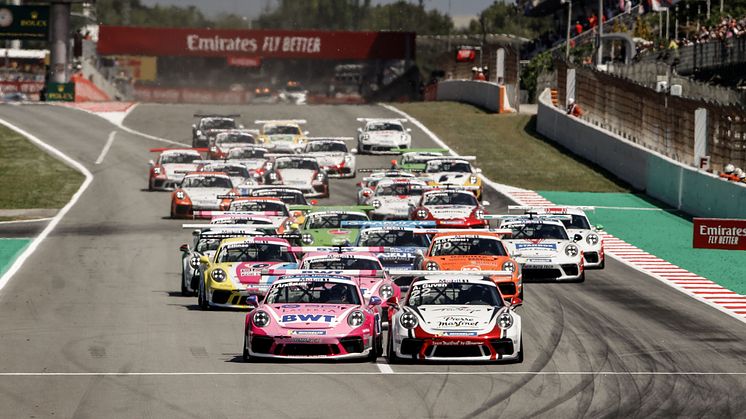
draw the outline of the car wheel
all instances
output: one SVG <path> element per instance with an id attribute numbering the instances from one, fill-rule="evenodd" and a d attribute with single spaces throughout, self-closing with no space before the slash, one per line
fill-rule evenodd
<path id="1" fill-rule="evenodd" d="M 181 292 L 182 296 L 189 296 L 190 293 L 188 288 L 186 284 L 186 272 L 185 274 L 184 269 L 182 266 L 181 286 Z"/>
<path id="2" fill-rule="evenodd" d="M 580 275 L 575 281 L 575 282 L 579 283 L 583 283 L 585 280 L 585 269 Z"/>
<path id="3" fill-rule="evenodd" d="M 198 293 L 198 304 L 201 310 L 209 310 L 210 306 L 206 299 L 205 287 L 203 281 L 200 281 L 200 283 Z"/>
<path id="4" fill-rule="evenodd" d="M 151 191 L 155 191 L 154 190 L 152 179 L 149 178 L 148 185 L 148 191 L 153 192 Z"/>
<path id="5" fill-rule="evenodd" d="M 249 353 L 247 342 L 247 334 L 245 331 L 244 335 L 243 346 L 243 352 L 242 357 L 244 362 L 251 362 L 252 358 Z"/>
<path id="6" fill-rule="evenodd" d="M 392 328 L 390 327 L 388 333 L 389 337 L 387 341 L 387 350 L 386 357 L 389 364 L 396 364 L 401 363 L 401 358 L 398 357 L 393 347 L 393 339 Z"/>
<path id="7" fill-rule="evenodd" d="M 600 270 L 605 268 L 605 257 L 601 262 L 596 269 L 599 269 Z"/>
<path id="8" fill-rule="evenodd" d="M 381 333 L 375 339 L 372 347 L 368 357 L 368 362 L 376 362 L 379 356 L 383 355 L 383 337 Z"/>
<path id="9" fill-rule="evenodd" d="M 518 356 L 516 360 L 516 363 L 522 363 L 524 359 L 523 340 L 521 336 L 521 342 L 519 351 Z"/>

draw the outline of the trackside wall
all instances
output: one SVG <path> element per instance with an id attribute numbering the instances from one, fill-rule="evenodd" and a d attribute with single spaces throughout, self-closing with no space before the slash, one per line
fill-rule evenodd
<path id="1" fill-rule="evenodd" d="M 452 101 L 468 103 L 492 112 L 498 112 L 500 109 L 500 92 L 498 83 L 483 81 L 459 80 L 446 80 L 438 83 L 437 90 L 436 100 L 441 101 Z"/>
<path id="2" fill-rule="evenodd" d="M 570 116 L 561 110 L 552 106 L 549 89 L 540 94 L 537 119 L 537 128 L 538 132 L 576 154 L 604 168 L 633 187 L 675 208 L 695 216 L 725 218 L 746 218 L 746 185 L 724 181 L 709 173 L 684 165 L 655 152 L 646 149 L 613 133 L 600 128 L 578 118 Z"/>

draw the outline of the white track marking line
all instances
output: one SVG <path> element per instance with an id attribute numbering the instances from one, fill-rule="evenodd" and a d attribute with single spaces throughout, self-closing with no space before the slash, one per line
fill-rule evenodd
<path id="1" fill-rule="evenodd" d="M 42 231 L 29 245 L 4 274 L 0 278 L 0 290 L 4 287 L 30 256 L 80 198 L 93 180 L 93 175 L 87 168 L 77 161 L 68 156 L 56 148 L 44 142 L 30 133 L 3 119 L 0 119 L 1 124 L 18 133 L 26 137 L 27 139 L 52 155 L 58 158 L 85 175 L 85 180 L 69 201 L 51 220 Z"/>
<path id="2" fill-rule="evenodd" d="M 99 156 L 95 162 L 96 166 L 102 163 L 112 144 L 115 138 L 117 132 L 116 131 L 112 131 L 109 135 L 106 143 Z"/>
<path id="3" fill-rule="evenodd" d="M 38 222 L 47 221 L 52 219 L 52 217 L 48 217 L 46 218 L 32 219 L 22 220 L 4 221 L 0 221 L 0 225 L 7 224 L 27 223 Z"/>
<path id="4" fill-rule="evenodd" d="M 385 360 L 381 360 L 379 359 L 376 363 L 376 365 L 381 373 L 384 374 L 393 374 L 395 373 L 389 364 Z"/>
<path id="5" fill-rule="evenodd" d="M 682 287 L 670 280 L 690 276 L 698 279 L 702 277 L 692 273 L 685 274 L 676 272 L 664 273 L 655 273 L 625 259 L 625 257 L 642 254 L 648 254 L 631 245 L 627 246 L 620 244 L 619 246 L 607 246 L 607 255 L 613 259 L 645 275 L 655 279 L 686 295 L 711 307 L 739 321 L 746 323 L 746 317 L 711 301 L 713 294 L 694 293 L 682 288 Z M 518 202 L 532 201 L 535 196 L 537 202 L 541 196 L 536 191 L 524 190 L 493 182 L 480 173 L 480 177 L 484 183 L 513 201 Z M 453 150 L 423 124 L 408 114 L 390 105 L 384 104 L 378 104 L 382 107 L 406 118 L 425 133 L 430 139 L 441 147 L 449 150 L 450 155 L 457 155 Z M 604 237 L 613 240 L 621 240 L 607 233 Z M 716 298 L 727 298 L 722 293 Z M 635 249 L 634 254 L 630 249 Z"/>
<path id="6" fill-rule="evenodd" d="M 342 376 L 383 375 L 418 376 L 517 376 L 521 375 L 542 376 L 746 376 L 746 372 L 738 372 L 664 371 L 461 371 L 404 371 L 388 373 L 376 371 L 359 371 L 275 372 L 237 372 L 232 372 L 18 372 L 0 373 L 0 378 L 5 377 L 143 377 L 152 376 L 156 377 L 181 376 L 327 376 L 331 375 Z"/>

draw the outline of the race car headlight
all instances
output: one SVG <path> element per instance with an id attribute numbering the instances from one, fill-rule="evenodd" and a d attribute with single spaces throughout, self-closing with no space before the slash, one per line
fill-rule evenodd
<path id="1" fill-rule="evenodd" d="M 364 321 L 365 317 L 363 312 L 359 310 L 355 310 L 350 313 L 347 319 L 348 325 L 352 327 L 358 327 L 362 325 Z"/>
<path id="2" fill-rule="evenodd" d="M 303 234 L 301 237 L 302 242 L 305 244 L 312 244 L 314 240 L 312 235 L 308 234 Z"/>
<path id="3" fill-rule="evenodd" d="M 436 262 L 430 261 L 426 263 L 426 270 L 432 271 L 436 271 L 440 269 L 439 265 Z"/>
<path id="4" fill-rule="evenodd" d="M 316 177 L 316 180 L 319 181 L 323 181 L 325 176 L 323 173 L 319 173 Z"/>
<path id="5" fill-rule="evenodd" d="M 384 284 L 380 289 L 379 292 L 379 296 L 380 296 L 382 300 L 387 300 L 393 296 L 394 295 L 394 291 L 392 286 L 388 284 Z"/>
<path id="6" fill-rule="evenodd" d="M 381 207 L 381 202 L 378 200 L 373 200 L 371 204 L 372 204 L 373 207 L 377 209 Z"/>
<path id="7" fill-rule="evenodd" d="M 484 218 L 484 210 L 480 209 L 476 209 L 474 214 L 475 216 L 475 218 L 480 219 L 480 220 Z"/>
<path id="8" fill-rule="evenodd" d="M 159 175 L 161 172 L 161 168 L 159 167 L 154 167 L 153 169 L 153 173 L 157 175 Z"/>
<path id="9" fill-rule="evenodd" d="M 477 176 L 473 175 L 471 175 L 469 179 L 469 180 L 471 184 L 476 184 L 478 180 Z"/>
<path id="10" fill-rule="evenodd" d="M 586 238 L 586 242 L 591 245 L 595 245 L 598 244 L 599 240 L 599 238 L 597 234 L 593 233 L 587 235 Z"/>
<path id="11" fill-rule="evenodd" d="M 501 329 L 508 329 L 513 325 L 514 321 L 514 320 L 511 314 L 507 312 L 504 312 L 498 316 L 497 323 Z"/>
<path id="12" fill-rule="evenodd" d="M 223 282 L 226 278 L 226 274 L 224 270 L 218 268 L 212 271 L 211 274 L 212 279 L 217 282 Z"/>
<path id="13" fill-rule="evenodd" d="M 200 263 L 199 261 L 199 257 L 195 255 L 190 260 L 190 266 L 191 266 L 196 269 L 197 268 L 198 268 Z"/>
<path id="14" fill-rule="evenodd" d="M 186 195 L 183 191 L 177 191 L 175 195 L 177 199 L 181 199 L 179 200 L 185 199 Z"/>
<path id="15" fill-rule="evenodd" d="M 210 150 L 211 152 L 215 152 L 217 151 L 217 147 L 213 146 L 211 148 L 210 146 Z"/>
<path id="16" fill-rule="evenodd" d="M 574 244 L 568 244 L 565 248 L 565 253 L 567 256 L 574 257 L 578 255 L 579 251 L 578 247 Z"/>
<path id="17" fill-rule="evenodd" d="M 363 136 L 362 134 L 361 141 L 363 141 L 364 142 L 369 140 L 369 138 L 370 138 L 368 134 L 364 134 Z"/>
<path id="18" fill-rule="evenodd" d="M 404 312 L 399 319 L 400 325 L 406 329 L 411 329 L 415 328 L 418 324 L 418 320 L 416 316 L 413 314 L 409 312 Z"/>
<path id="19" fill-rule="evenodd" d="M 428 215 L 428 211 L 424 209 L 417 210 L 417 213 L 416 213 L 418 217 L 423 219 L 427 217 Z"/>
<path id="20" fill-rule="evenodd" d="M 270 173 L 269 176 L 270 179 L 273 180 L 277 180 L 277 175 L 274 173 Z"/>
<path id="21" fill-rule="evenodd" d="M 266 327 L 270 322 L 270 317 L 266 312 L 262 311 L 258 311 L 253 315 L 252 320 L 255 326 L 260 327 Z"/>
<path id="22" fill-rule="evenodd" d="M 348 154 L 349 155 L 345 155 L 344 160 L 347 162 L 351 162 L 353 160 L 353 156 Z"/>
<path id="23" fill-rule="evenodd" d="M 511 261 L 505 261 L 502 266 L 502 270 L 511 272 L 515 272 L 516 268 L 515 264 Z"/>

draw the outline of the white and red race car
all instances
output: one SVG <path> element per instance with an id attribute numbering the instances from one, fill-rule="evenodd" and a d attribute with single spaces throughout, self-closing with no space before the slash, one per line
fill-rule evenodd
<path id="1" fill-rule="evenodd" d="M 372 220 L 407 220 L 409 217 L 410 209 L 418 204 L 424 191 L 429 190 L 428 185 L 422 180 L 415 178 L 385 178 L 377 182 L 373 194 L 363 204 L 371 205 L 374 209 L 368 214 Z"/>
<path id="2" fill-rule="evenodd" d="M 348 150 L 346 142 L 354 139 L 353 138 L 343 137 L 309 137 L 302 154 L 316 158 L 319 164 L 329 177 L 342 178 L 354 178 L 356 175 L 356 159 L 354 154 L 357 150 L 356 149 Z"/>
<path id="3" fill-rule="evenodd" d="M 480 203 L 472 192 L 463 188 L 453 189 L 444 188 L 424 192 L 418 205 L 410 207 L 410 219 L 421 221 L 434 220 L 438 227 L 463 228 L 489 227 L 489 222 L 484 217 L 486 213 L 485 207 L 489 202 Z"/>
<path id="4" fill-rule="evenodd" d="M 197 171 L 199 164 L 203 162 L 202 155 L 199 153 L 207 150 L 205 149 L 181 148 L 154 148 L 149 151 L 161 153 L 155 161 L 150 160 L 149 164 L 150 166 L 148 182 L 148 189 L 152 191 L 155 190 L 173 190 L 180 184 L 186 173 Z"/>
<path id="5" fill-rule="evenodd" d="M 193 218 L 195 215 L 195 211 L 206 210 L 220 210 L 223 202 L 222 196 L 237 194 L 230 178 L 227 174 L 220 172 L 193 172 L 186 175 L 178 188 L 172 194 L 171 207 L 170 214 L 172 218 Z"/>

